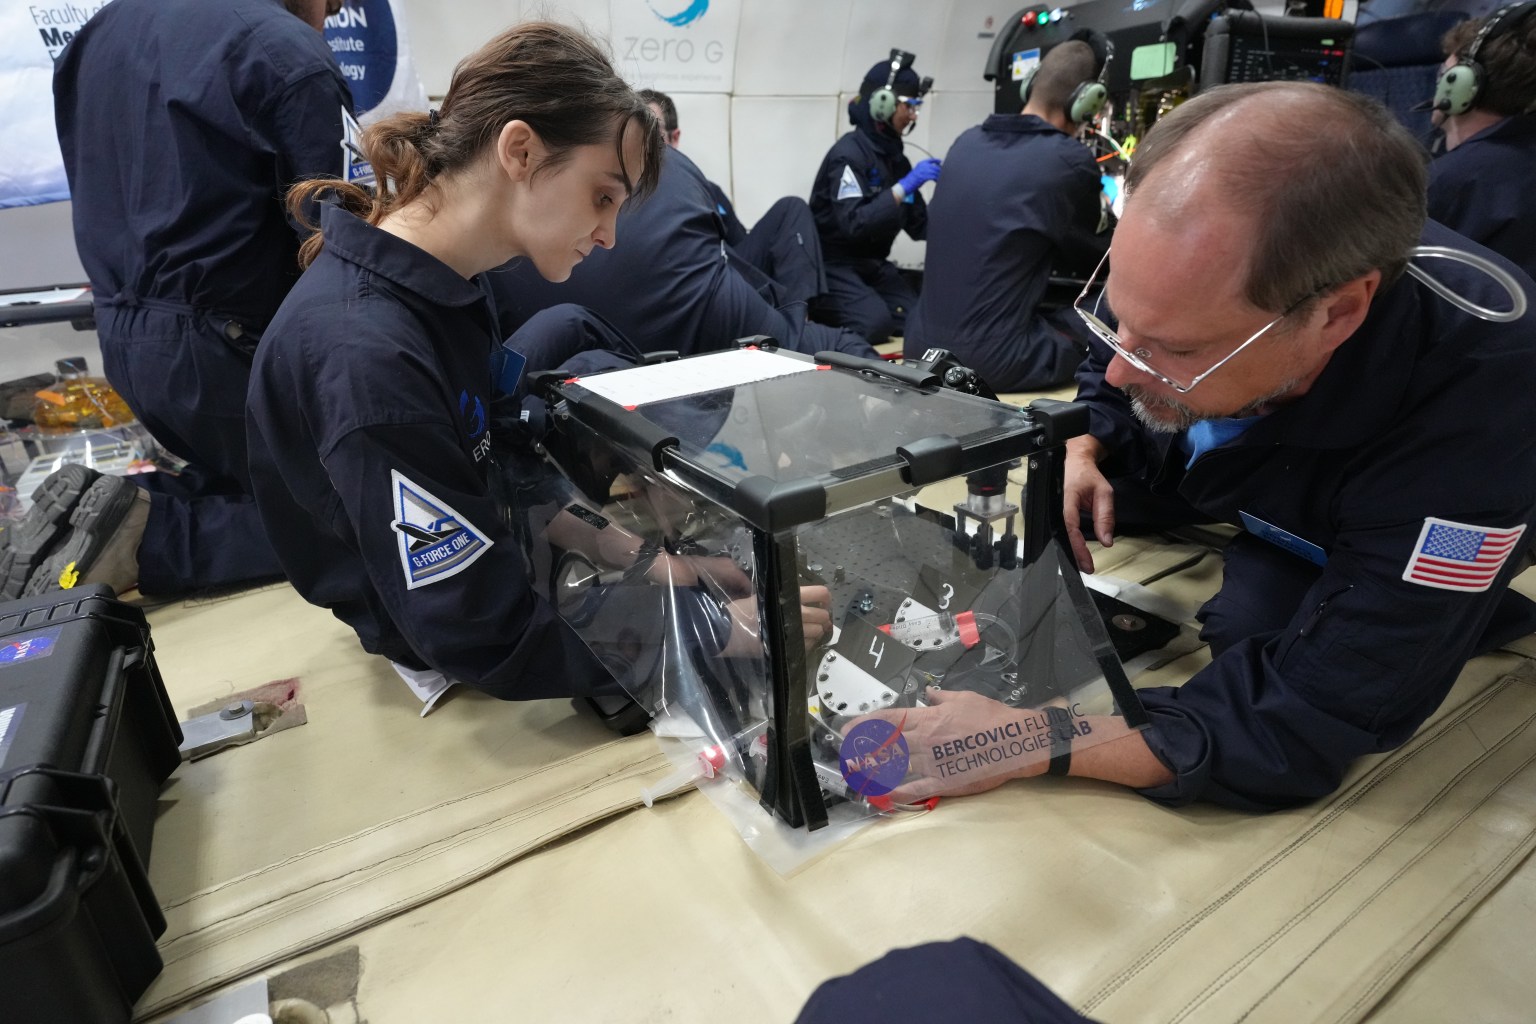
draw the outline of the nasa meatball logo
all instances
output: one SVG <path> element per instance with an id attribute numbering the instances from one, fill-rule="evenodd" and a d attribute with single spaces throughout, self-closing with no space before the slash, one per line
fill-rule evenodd
<path id="1" fill-rule="evenodd" d="M 880 797 L 891 793 L 906 776 L 910 759 L 909 750 L 900 725 L 877 719 L 870 719 L 853 726 L 845 736 L 839 752 L 839 765 L 843 778 L 854 792 L 865 797 Z"/>
<path id="2" fill-rule="evenodd" d="M 708 0 L 691 0 L 684 9 L 676 13 L 669 14 L 660 9 L 656 0 L 647 0 L 649 7 L 657 17 L 669 24 L 678 27 L 688 26 L 703 16 L 708 11 Z M 666 4 L 662 6 L 674 6 L 675 4 Z"/>
<path id="3" fill-rule="evenodd" d="M 491 447 L 491 438 L 487 428 L 487 418 L 483 402 L 479 396 L 472 396 L 465 390 L 460 394 L 459 405 L 460 416 L 466 423 L 465 428 L 474 460 L 480 462 L 489 455 Z"/>
<path id="4" fill-rule="evenodd" d="M 53 653 L 60 629 L 55 628 L 46 631 L 18 638 L 9 638 L 0 644 L 0 667 L 8 666 L 49 656 Z"/>

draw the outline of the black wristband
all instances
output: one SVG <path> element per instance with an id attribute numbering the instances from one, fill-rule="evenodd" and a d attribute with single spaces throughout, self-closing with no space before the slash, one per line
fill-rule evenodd
<path id="1" fill-rule="evenodd" d="M 1058 776 L 1069 775 L 1074 731 L 1071 720 L 1071 714 L 1067 709 L 1055 706 L 1049 706 L 1044 709 L 1049 722 L 1050 744 L 1050 758 L 1046 774 Z"/>

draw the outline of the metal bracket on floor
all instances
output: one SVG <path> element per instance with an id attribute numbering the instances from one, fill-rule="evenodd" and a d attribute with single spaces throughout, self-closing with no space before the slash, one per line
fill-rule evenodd
<path id="1" fill-rule="evenodd" d="M 282 713 L 275 704 L 238 699 L 215 712 L 191 718 L 180 723 L 184 739 L 180 747 L 181 758 L 185 761 L 197 760 L 229 747 L 251 742 L 261 737 Z"/>
<path id="2" fill-rule="evenodd" d="M 267 979 L 259 978 L 194 1007 L 167 1020 L 163 1024 L 272 1024 L 272 1018 L 269 1014 L 269 997 Z"/>

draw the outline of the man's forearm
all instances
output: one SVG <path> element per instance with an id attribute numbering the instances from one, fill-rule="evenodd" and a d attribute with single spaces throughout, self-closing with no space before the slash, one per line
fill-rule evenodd
<path id="1" fill-rule="evenodd" d="M 1133 731 L 1115 739 L 1073 750 L 1069 775 L 1098 779 L 1140 789 L 1163 785 L 1174 781 L 1175 776 L 1152 752 L 1141 731 Z"/>

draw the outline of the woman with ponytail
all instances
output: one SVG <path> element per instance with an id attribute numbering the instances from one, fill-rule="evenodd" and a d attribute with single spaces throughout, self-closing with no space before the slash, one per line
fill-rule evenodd
<path id="1" fill-rule="evenodd" d="M 388 658 L 425 701 L 457 680 L 510 700 L 586 693 L 607 678 L 600 665 L 529 584 L 521 550 L 499 516 L 487 486 L 494 317 L 476 276 L 521 256 L 549 281 L 561 281 L 592 248 L 613 246 L 617 210 L 654 186 L 663 142 L 653 115 L 588 38 L 562 25 L 531 23 L 514 27 L 459 64 L 440 110 L 396 115 L 367 129 L 361 145 L 380 182 L 376 194 L 335 179 L 302 182 L 290 192 L 290 209 L 301 218 L 319 211 L 318 229 L 301 250 L 306 271 L 273 319 L 255 359 L 248 413 L 251 471 L 262 519 L 290 581 L 309 602 L 329 608 L 356 631 L 364 648 Z"/>

